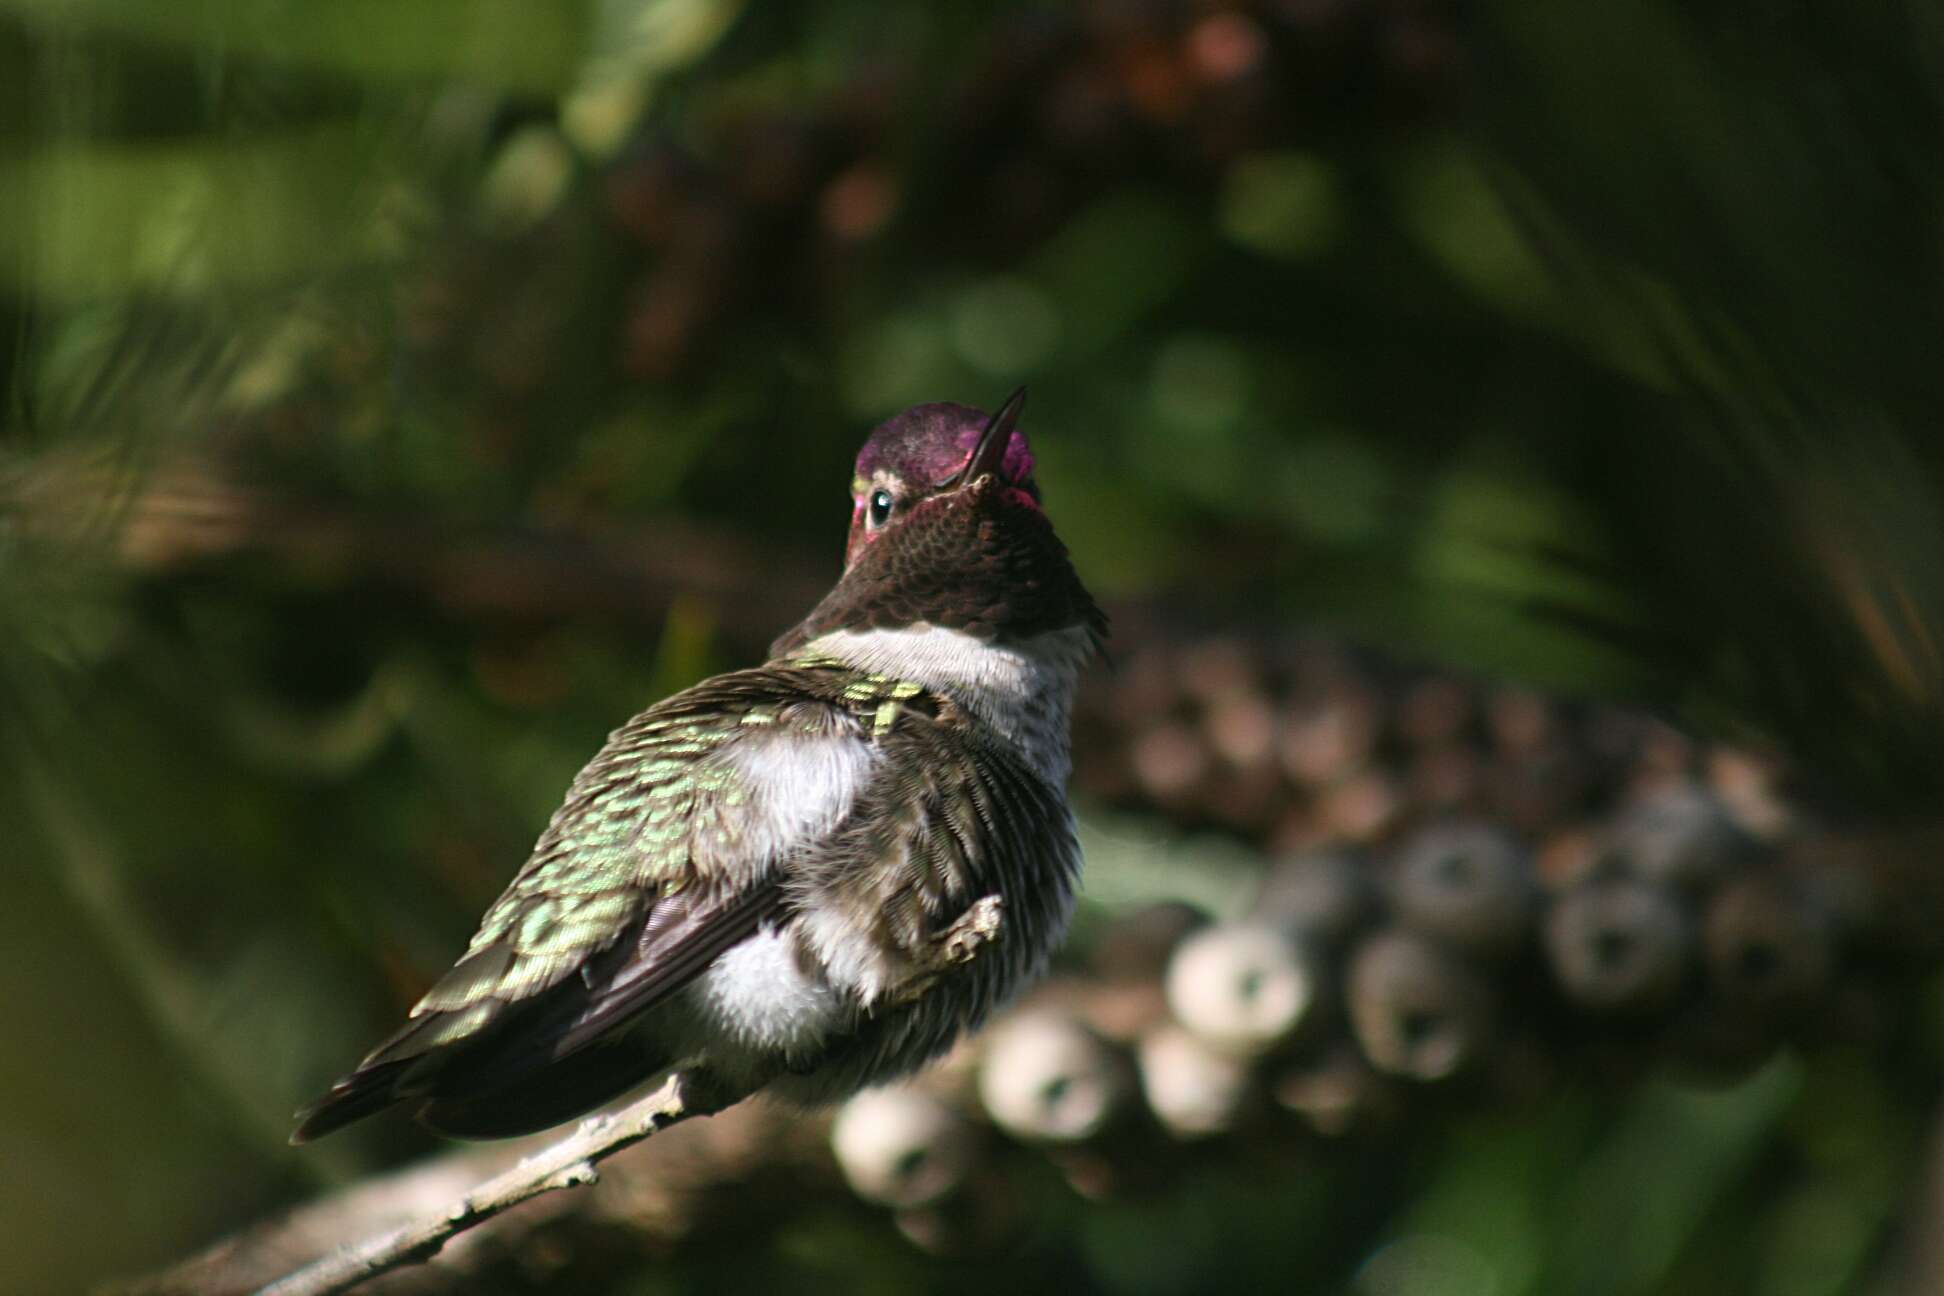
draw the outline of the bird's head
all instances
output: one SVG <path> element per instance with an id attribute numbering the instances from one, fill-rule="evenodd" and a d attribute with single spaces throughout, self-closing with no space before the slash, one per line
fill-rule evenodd
<path id="1" fill-rule="evenodd" d="M 982 639 L 1008 641 L 1081 625 L 1102 634 L 1105 622 L 1078 578 L 1041 505 L 1031 449 L 1018 421 L 1025 401 L 1022 388 L 993 415 L 954 403 L 933 403 L 910 408 L 874 428 L 857 457 L 852 484 L 852 511 L 843 578 L 805 622 L 777 644 L 779 649 L 799 645 L 831 629 L 894 629 L 924 624 L 964 631 Z"/>
<path id="2" fill-rule="evenodd" d="M 1025 400 L 1022 388 L 994 415 L 950 402 L 914 406 L 875 428 L 857 456 L 852 486 L 852 519 L 846 554 L 847 569 L 880 540 L 897 534 L 917 516 L 921 529 L 927 513 L 951 508 L 958 497 L 990 474 L 994 481 L 980 489 L 1009 497 L 1003 502 L 1015 508 L 1039 509 L 1040 495 L 1032 477 L 1033 457 L 1025 435 L 1016 425 Z"/>

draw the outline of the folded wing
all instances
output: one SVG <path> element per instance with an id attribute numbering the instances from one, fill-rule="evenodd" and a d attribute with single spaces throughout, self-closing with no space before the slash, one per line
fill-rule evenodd
<path id="1" fill-rule="evenodd" d="M 576 780 L 526 865 L 485 915 L 463 958 L 420 999 L 406 1024 L 300 1115 L 293 1142 L 315 1138 L 399 1101 L 418 1100 L 428 1123 L 448 1133 L 484 1137 L 543 1128 L 604 1101 L 643 1078 L 641 1058 L 598 1046 L 695 979 L 719 955 L 780 914 L 786 901 L 775 870 L 795 827 L 748 777 L 752 756 L 775 742 L 858 745 L 859 723 L 849 710 L 803 698 L 801 683 L 761 670 L 723 676 L 660 703 L 619 730 Z"/>

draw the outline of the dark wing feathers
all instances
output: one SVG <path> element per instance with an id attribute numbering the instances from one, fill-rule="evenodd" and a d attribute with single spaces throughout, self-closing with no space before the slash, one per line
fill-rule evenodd
<path id="1" fill-rule="evenodd" d="M 1040 896 L 1066 897 L 1071 877 L 1051 880 L 1037 875 L 1049 857 L 1077 866 L 1077 851 L 1049 852 L 1037 833 L 1068 821 L 1063 797 L 1006 745 L 947 705 L 938 716 L 915 714 L 884 727 L 877 737 L 885 753 L 878 776 L 825 850 L 793 869 L 784 886 L 850 906 L 858 930 L 875 930 L 884 946 L 919 953 L 974 900 L 995 892 L 1009 897 L 1005 949 L 1020 955 L 1047 948 L 1044 927 L 1063 920 L 1064 914 L 1040 914 L 1027 901 Z"/>
<path id="2" fill-rule="evenodd" d="M 905 1073 L 944 1051 L 964 1030 L 975 1029 L 1004 998 L 1040 970 L 1068 916 L 1079 857 L 1063 795 L 992 732 L 946 704 L 934 717 L 909 714 L 882 728 L 877 737 L 885 756 L 849 818 L 815 856 L 794 863 L 784 882 L 786 889 L 842 911 L 845 923 L 881 952 L 903 950 L 918 974 L 934 954 L 938 938 L 974 901 L 995 893 L 1004 899 L 1003 934 L 993 949 L 968 965 L 950 993 L 934 993 L 910 1008 L 867 1012 L 817 1065 L 815 1075 L 790 1080 L 792 1095 L 816 1102 Z"/>
<path id="3" fill-rule="evenodd" d="M 608 1047 L 586 1048 L 542 1070 L 528 1072 L 487 1088 L 471 1088 L 443 1095 L 421 1105 L 414 1115 L 420 1125 L 448 1138 L 493 1139 L 532 1133 L 575 1118 L 629 1090 L 643 1079 L 640 1056 L 630 1049 Z"/>
<path id="4" fill-rule="evenodd" d="M 772 882 L 709 905 L 666 903 L 658 904 L 640 930 L 633 954 L 613 977 L 598 985 L 553 1048 L 556 1056 L 575 1051 L 659 1003 L 689 983 L 729 948 L 755 933 L 764 920 L 780 914 L 783 898 L 781 888 Z"/>

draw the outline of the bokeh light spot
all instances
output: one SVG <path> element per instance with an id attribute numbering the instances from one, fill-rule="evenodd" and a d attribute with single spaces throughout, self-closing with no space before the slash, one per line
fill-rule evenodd
<path id="1" fill-rule="evenodd" d="M 1219 200 L 1218 219 L 1221 230 L 1229 238 L 1259 253 L 1286 260 L 1303 260 L 1318 256 L 1334 244 L 1342 224 L 1342 200 L 1333 168 L 1325 161 L 1308 153 L 1282 152 L 1245 159 L 1230 171 Z"/>
<path id="2" fill-rule="evenodd" d="M 990 374 L 1008 376 L 1024 373 L 1042 362 L 1059 342 L 1060 317 L 1053 300 L 1042 290 L 1024 278 L 1005 276 L 982 281 L 965 290 L 955 302 L 950 319 L 951 339 L 956 350 L 971 366 Z"/>

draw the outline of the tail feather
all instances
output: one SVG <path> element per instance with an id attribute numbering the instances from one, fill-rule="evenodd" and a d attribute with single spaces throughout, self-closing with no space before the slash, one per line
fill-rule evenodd
<path id="1" fill-rule="evenodd" d="M 297 1113 L 297 1126 L 289 1138 L 292 1145 L 309 1142 L 391 1106 L 403 1096 L 397 1090 L 398 1083 L 410 1066 L 410 1058 L 359 1069 L 337 1081 L 323 1097 Z"/>
<path id="2" fill-rule="evenodd" d="M 467 1088 L 463 1071 L 456 1068 L 443 1074 L 433 1096 L 416 1112 L 419 1123 L 436 1134 L 455 1139 L 498 1139 L 536 1132 L 579 1117 L 632 1089 L 661 1069 L 640 1049 L 624 1043 L 586 1048 L 543 1070 L 529 1072 L 511 1082 Z"/>
<path id="3" fill-rule="evenodd" d="M 435 1012 L 417 1016 L 372 1050 L 354 1070 L 338 1079 L 322 1098 L 297 1113 L 297 1126 L 290 1138 L 292 1144 L 306 1143 L 417 1094 L 423 1095 L 431 1087 L 426 1081 L 441 1066 L 459 1014 Z"/>
<path id="4" fill-rule="evenodd" d="M 488 997 L 454 1009 L 422 1010 L 300 1116 L 291 1142 L 306 1142 L 400 1102 L 417 1101 L 419 1121 L 437 1133 L 456 1138 L 501 1138 L 536 1131 L 572 1119 L 627 1091 L 664 1065 L 654 1035 L 633 1029 L 631 1023 L 684 985 L 726 947 L 752 930 L 777 893 L 765 888 L 753 898 L 699 912 L 713 920 L 677 943 L 677 948 L 645 971 L 636 966 L 640 937 L 621 939 L 574 975 L 528 999 L 503 1003 Z M 680 925 L 689 911 L 676 908 L 657 930 L 664 939 L 690 930 Z"/>
<path id="5" fill-rule="evenodd" d="M 487 1040 L 460 1044 L 439 1043 L 436 1028 L 413 1040 L 418 1021 L 375 1050 L 360 1067 L 337 1081 L 321 1099 L 299 1113 L 292 1143 L 308 1142 L 401 1102 L 419 1099 L 418 1120 L 429 1129 L 451 1138 L 492 1139 L 534 1132 L 579 1116 L 626 1091 L 655 1072 L 660 1064 L 639 1033 L 604 1042 L 598 1040 L 561 1056 L 546 1045 L 558 1039 L 558 1023 L 542 1018 Z"/>

